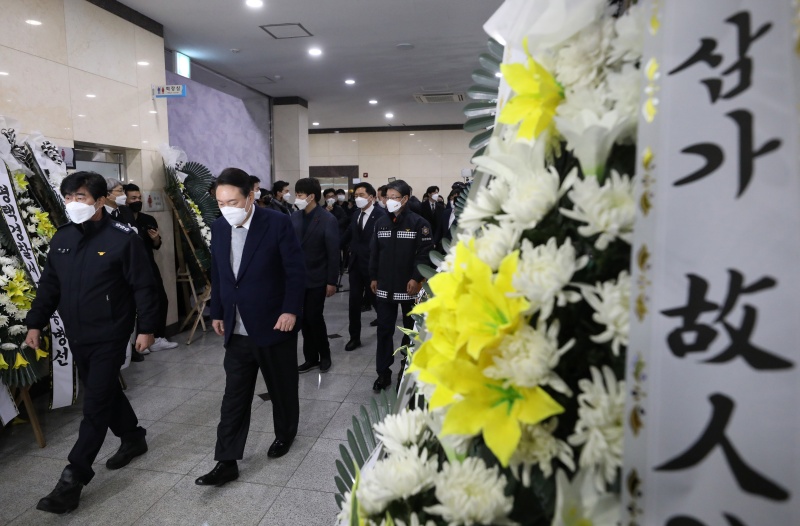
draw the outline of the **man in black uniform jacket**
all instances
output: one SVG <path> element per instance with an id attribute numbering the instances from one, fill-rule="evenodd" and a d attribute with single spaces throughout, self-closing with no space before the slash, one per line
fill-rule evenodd
<path id="1" fill-rule="evenodd" d="M 429 263 L 429 253 L 432 247 L 432 234 L 430 224 L 408 208 L 411 190 L 408 184 L 400 179 L 387 184 L 387 215 L 377 220 L 371 250 L 370 265 L 371 289 L 376 295 L 376 309 L 378 317 L 376 363 L 378 377 L 372 388 L 377 392 L 391 385 L 391 370 L 394 348 L 393 341 L 398 303 L 402 310 L 404 328 L 413 329 L 413 319 L 408 315 L 424 279 L 417 268 L 419 264 Z M 403 344 L 407 346 L 409 339 L 404 335 Z"/>
<path id="2" fill-rule="evenodd" d="M 106 181 L 98 173 L 78 172 L 64 178 L 60 188 L 71 222 L 61 227 L 53 237 L 35 299 L 26 319 L 28 329 L 26 344 L 35 349 L 40 347 L 40 335 L 55 310 L 60 312 L 84 389 L 83 417 L 77 440 L 68 457 L 69 462 L 54 490 L 38 502 L 37 509 L 55 513 L 64 513 L 77 508 L 82 488 L 95 476 L 92 466 L 109 429 L 122 440 L 121 448 L 105 463 L 108 469 L 118 469 L 128 464 L 133 458 L 146 452 L 145 430 L 138 425 L 138 420 L 118 381 L 119 371 L 125 360 L 128 342 L 138 313 L 139 333 L 136 339 L 136 350 L 141 352 L 152 344 L 158 313 L 154 280 L 142 240 L 131 228 L 110 219 L 103 206 L 106 198 Z"/>

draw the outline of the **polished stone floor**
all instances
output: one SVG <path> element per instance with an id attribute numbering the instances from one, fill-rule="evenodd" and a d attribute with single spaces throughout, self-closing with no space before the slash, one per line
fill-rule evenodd
<path id="1" fill-rule="evenodd" d="M 311 372 L 300 376 L 300 423 L 297 437 L 289 453 L 280 459 L 267 458 L 267 450 L 274 438 L 271 403 L 257 396 L 267 390 L 260 375 L 253 406 L 251 426 L 239 479 L 221 488 L 198 487 L 193 480 L 214 466 L 213 454 L 216 428 L 224 386 L 222 339 L 209 331 L 187 347 L 185 334 L 172 339 L 182 344 L 176 349 L 149 354 L 144 362 L 134 363 L 123 373 L 128 385 L 127 394 L 146 432 L 150 451 L 116 472 L 105 469 L 105 460 L 117 449 L 119 442 L 110 432 L 95 464 L 96 477 L 84 490 L 79 509 L 61 517 L 34 510 L 38 499 L 53 489 L 76 437 L 81 418 L 80 405 L 47 412 L 44 399 L 37 400 L 48 447 L 38 448 L 29 425 L 9 425 L 0 435 L 0 524 L 27 525 L 63 524 L 98 525 L 332 525 L 338 510 L 334 498 L 335 460 L 339 458 L 339 445 L 345 443 L 352 416 L 373 396 L 375 331 L 368 323 L 375 318 L 374 310 L 363 314 L 362 347 L 352 352 L 343 351 L 347 339 L 347 293 L 339 293 L 327 301 L 325 313 L 329 335 L 342 335 L 330 340 L 334 365 L 328 373 Z"/>

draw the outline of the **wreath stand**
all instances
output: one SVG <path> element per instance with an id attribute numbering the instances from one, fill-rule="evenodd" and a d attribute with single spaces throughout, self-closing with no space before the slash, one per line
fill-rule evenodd
<path id="1" fill-rule="evenodd" d="M 18 387 L 14 388 L 14 401 L 18 407 L 21 401 L 26 409 L 28 418 L 34 433 L 37 442 L 40 448 L 46 447 L 46 443 L 43 431 L 42 430 L 35 407 L 30 396 L 30 386 L 20 388 Z"/>
<path id="2" fill-rule="evenodd" d="M 179 264 L 176 282 L 184 284 L 184 293 L 188 300 L 189 295 L 186 291 L 186 283 L 191 293 L 194 306 L 184 319 L 178 331 L 182 332 L 193 319 L 192 329 L 187 340 L 187 345 L 191 344 L 199 323 L 204 333 L 208 330 L 203 317 L 203 312 L 210 299 L 211 285 L 205 272 L 203 274 L 205 285 L 203 292 L 199 295 L 187 265 L 183 247 L 178 236 L 182 235 L 189 246 L 191 251 L 191 255 L 199 269 L 203 268 L 196 256 L 196 250 L 172 200 L 169 196 L 164 195 L 172 207 L 176 228 L 176 254 Z M 187 305 L 191 302 L 187 301 Z"/>

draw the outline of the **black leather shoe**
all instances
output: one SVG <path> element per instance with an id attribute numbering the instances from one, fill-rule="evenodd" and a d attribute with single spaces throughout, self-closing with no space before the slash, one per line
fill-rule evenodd
<path id="1" fill-rule="evenodd" d="M 75 510 L 79 505 L 80 494 L 84 485 L 76 479 L 74 472 L 68 467 L 63 471 L 60 479 L 52 492 L 45 497 L 39 500 L 36 509 L 47 512 L 58 514 L 63 514 Z"/>
<path id="2" fill-rule="evenodd" d="M 326 361 L 321 361 L 320 364 L 320 372 L 324 373 L 329 371 L 333 363 L 329 360 Z"/>
<path id="3" fill-rule="evenodd" d="M 378 320 L 376 319 L 371 322 L 370 321 L 370 326 L 373 327 L 377 327 L 378 325 Z"/>
<path id="4" fill-rule="evenodd" d="M 221 486 L 234 480 L 238 479 L 239 475 L 238 466 L 235 460 L 231 462 L 218 462 L 216 466 L 208 473 L 196 479 L 195 484 L 203 486 Z"/>
<path id="5" fill-rule="evenodd" d="M 373 308 L 369 305 L 362 305 L 361 310 L 361 312 L 367 312 L 371 310 Z"/>
<path id="6" fill-rule="evenodd" d="M 149 450 L 145 439 L 143 436 L 142 438 L 127 442 L 123 442 L 118 451 L 106 461 L 106 467 L 111 470 L 119 469 L 130 463 L 132 459 L 143 454 Z"/>
<path id="7" fill-rule="evenodd" d="M 282 441 L 278 439 L 275 439 L 270 447 L 268 451 L 268 457 L 275 458 L 281 457 L 286 454 L 289 450 L 293 441 L 293 439 L 287 442 Z"/>
<path id="8" fill-rule="evenodd" d="M 352 351 L 361 346 L 361 344 L 360 340 L 351 340 L 346 343 L 345 348 L 344 346 L 345 351 Z"/>
<path id="9" fill-rule="evenodd" d="M 302 374 L 310 371 L 314 369 L 319 368 L 320 364 L 319 362 L 315 362 L 311 363 L 307 362 L 304 362 L 303 364 L 298 367 L 298 372 Z"/>
<path id="10" fill-rule="evenodd" d="M 373 385 L 373 391 L 377 393 L 386 388 L 392 385 L 392 375 L 391 371 L 387 371 L 389 372 L 379 374 L 378 378 L 376 380 Z"/>

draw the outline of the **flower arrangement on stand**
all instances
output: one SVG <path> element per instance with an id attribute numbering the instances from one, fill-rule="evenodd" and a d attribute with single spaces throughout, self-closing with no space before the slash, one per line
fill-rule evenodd
<path id="1" fill-rule="evenodd" d="M 629 326 L 631 240 L 634 215 L 633 179 L 637 112 L 639 106 L 641 39 L 645 25 L 640 5 L 621 13 L 601 0 L 526 4 L 526 18 L 508 9 L 523 2 L 506 2 L 489 26 L 511 28 L 503 38 L 520 53 L 507 53 L 501 71 L 510 91 L 498 102 L 497 121 L 484 153 L 474 159 L 479 172 L 459 221 L 461 230 L 447 253 L 431 257 L 439 271 L 425 284 L 429 299 L 415 308 L 419 332 L 409 368 L 426 403 L 387 417 L 374 427 L 383 451 L 369 469 L 357 473 L 343 499 L 340 520 L 347 524 L 427 525 L 516 524 L 534 525 L 615 524 L 619 518 L 625 385 L 624 372 Z M 573 5 L 567 18 L 566 3 Z"/>

